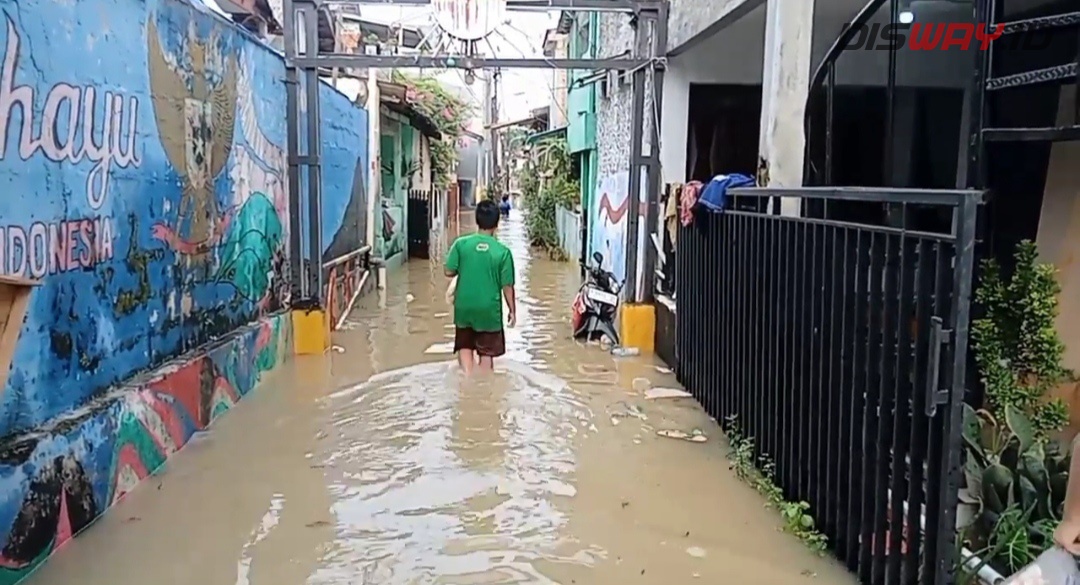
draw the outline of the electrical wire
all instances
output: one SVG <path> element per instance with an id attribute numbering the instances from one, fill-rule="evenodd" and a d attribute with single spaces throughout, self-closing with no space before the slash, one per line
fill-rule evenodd
<path id="1" fill-rule="evenodd" d="M 559 101 L 554 89 L 551 84 L 544 82 L 547 88 L 553 103 L 558 109 L 559 113 L 563 119 L 568 119 L 568 114 L 566 109 Z M 528 55 L 523 51 L 512 41 L 504 34 L 496 28 L 494 32 L 505 41 L 524 58 L 534 57 L 537 55 Z M 540 58 L 555 70 L 558 70 L 553 61 L 540 51 Z M 505 23 L 515 29 L 509 22 Z"/>

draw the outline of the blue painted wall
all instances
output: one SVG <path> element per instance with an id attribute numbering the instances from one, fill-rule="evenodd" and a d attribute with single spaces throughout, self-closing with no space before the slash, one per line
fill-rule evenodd
<path id="1" fill-rule="evenodd" d="M 287 253 L 289 222 L 286 191 L 284 66 L 280 57 L 202 6 L 179 0 L 0 0 L 0 272 L 38 278 L 44 283 L 34 291 L 6 389 L 0 399 L 0 436 L 34 428 L 77 406 L 138 371 L 150 368 L 287 304 Z M 360 220 L 348 217 L 367 164 L 366 113 L 329 87 L 321 88 L 324 139 L 324 254 L 339 234 Z"/>

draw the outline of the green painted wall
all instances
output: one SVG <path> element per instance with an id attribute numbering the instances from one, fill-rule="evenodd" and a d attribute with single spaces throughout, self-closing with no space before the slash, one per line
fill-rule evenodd
<path id="1" fill-rule="evenodd" d="M 393 133 L 380 135 L 381 157 L 382 161 L 380 209 L 376 212 L 377 250 L 378 255 L 389 261 L 406 250 L 406 234 L 407 210 L 405 190 L 400 179 L 401 175 L 401 158 L 402 142 L 400 133 L 401 125 Z M 381 124 L 384 128 L 390 124 Z"/>
<path id="2" fill-rule="evenodd" d="M 407 250 L 407 229 L 408 213 L 407 196 L 413 175 L 420 165 L 417 155 L 416 143 L 420 138 L 419 130 L 409 125 L 406 119 L 397 115 L 384 113 L 380 127 L 384 132 L 380 135 L 381 157 L 382 163 L 380 208 L 376 214 L 376 253 L 387 261 L 388 265 L 394 266 L 404 261 Z"/>
<path id="3" fill-rule="evenodd" d="M 576 88 L 573 81 L 589 76 L 592 72 L 575 70 L 571 72 L 571 88 L 568 92 L 567 104 L 568 122 L 567 138 L 570 152 L 575 153 L 596 148 L 596 84 L 592 83 Z M 594 13 L 578 13 L 571 28 L 570 43 L 569 49 L 571 58 L 595 58 L 598 36 L 598 15 Z"/>

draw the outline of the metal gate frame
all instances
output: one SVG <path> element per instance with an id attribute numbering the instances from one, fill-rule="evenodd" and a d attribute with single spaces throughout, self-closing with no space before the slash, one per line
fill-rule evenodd
<path id="1" fill-rule="evenodd" d="M 764 457 L 775 467 L 775 481 L 790 502 L 809 501 L 817 529 L 827 536 L 832 550 L 865 584 L 910 583 L 937 585 L 951 584 L 956 562 L 956 514 L 961 477 L 962 407 L 969 381 L 968 350 L 977 214 L 985 194 L 979 191 L 854 188 L 732 189 L 726 212 L 699 214 L 692 225 L 680 228 L 676 286 L 677 378 L 727 431 L 733 431 L 732 415 L 742 437 L 754 439 L 755 457 Z M 823 206 L 843 201 L 866 205 L 935 206 L 952 210 L 952 227 L 942 234 L 815 217 L 770 214 L 769 199 L 790 196 Z"/>
<path id="2" fill-rule="evenodd" d="M 321 248 L 321 177 L 322 163 L 319 104 L 319 69 L 438 68 L 480 69 L 489 68 L 522 68 L 612 70 L 624 71 L 632 75 L 633 107 L 628 203 L 632 211 L 628 218 L 627 282 L 636 282 L 639 210 L 643 192 L 648 194 L 646 233 L 653 233 L 657 222 L 660 181 L 659 149 L 654 146 L 647 155 L 643 151 L 646 72 L 652 72 L 653 109 L 661 109 L 667 38 L 669 0 L 505 0 L 508 11 L 529 11 L 618 12 L 632 15 L 636 41 L 632 49 L 615 58 L 570 59 L 526 58 L 491 58 L 443 54 L 418 56 L 321 53 L 318 47 L 318 15 L 323 0 L 283 0 L 284 53 L 286 69 L 289 210 L 290 214 L 290 261 L 293 307 L 297 309 L 322 309 L 323 273 L 316 269 Z M 432 0 L 335 0 L 335 4 L 428 7 Z M 638 286 L 626 286 L 628 301 L 652 301 L 652 287 L 646 286 L 643 299 L 636 298 Z M 655 251 L 647 244 L 643 275 L 651 275 L 655 264 Z M 306 179 L 307 203 L 306 217 L 302 217 L 301 178 Z M 301 241 L 301 227 L 305 218 L 308 225 L 307 259 Z M 652 124 L 652 145 L 659 144 L 659 124 Z M 301 126 L 306 130 L 306 152 L 302 152 L 300 137 Z M 299 95 L 303 88 L 307 109 L 302 112 Z M 646 170 L 646 184 L 641 184 L 642 169 Z"/>

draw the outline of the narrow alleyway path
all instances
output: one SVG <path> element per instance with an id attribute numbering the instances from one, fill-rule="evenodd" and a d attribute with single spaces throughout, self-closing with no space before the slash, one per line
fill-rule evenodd
<path id="1" fill-rule="evenodd" d="M 334 335 L 341 351 L 292 363 L 170 462 L 166 472 L 150 480 L 88 532 L 75 540 L 29 580 L 30 585 L 296 585 L 300 584 L 459 585 L 546 583 L 593 585 L 724 583 L 781 585 L 791 583 L 847 584 L 854 581 L 839 565 L 809 553 L 798 540 L 778 532 L 778 516 L 729 472 L 720 431 L 690 399 L 646 400 L 635 378 L 646 378 L 655 386 L 675 386 L 674 378 L 657 368 L 652 358 L 614 358 L 597 348 L 577 346 L 568 336 L 567 310 L 578 283 L 576 266 L 531 257 L 516 215 L 499 234 L 513 249 L 518 266 L 519 326 L 508 334 L 509 356 L 497 363 L 498 375 L 485 381 L 459 379 L 446 354 L 424 353 L 431 344 L 450 342 L 453 333 L 443 295 L 446 282 L 438 262 L 415 261 L 392 277 L 386 292 L 362 298 L 346 330 Z M 700 428 L 710 439 L 704 445 L 657 437 L 656 430 Z"/>

